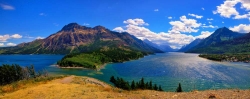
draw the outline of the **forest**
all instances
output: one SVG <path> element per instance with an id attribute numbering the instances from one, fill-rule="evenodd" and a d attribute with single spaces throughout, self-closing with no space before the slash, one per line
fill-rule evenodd
<path id="1" fill-rule="evenodd" d="M 20 81 L 18 80 L 23 80 L 27 79 L 34 78 L 38 77 L 43 76 L 47 77 L 48 76 L 48 72 L 45 70 L 37 72 L 36 73 L 33 65 L 24 67 L 22 67 L 16 64 L 9 65 L 7 64 L 2 64 L 4 65 L 0 66 L 0 85 L 4 85 L 9 84 L 13 82 Z"/>
<path id="2" fill-rule="evenodd" d="M 218 61 L 222 61 L 237 62 L 244 62 L 249 63 L 250 61 L 250 55 L 248 54 L 200 54 L 199 57 L 205 58 L 211 60 Z"/>
<path id="3" fill-rule="evenodd" d="M 140 52 L 136 51 L 133 51 L 129 49 L 121 48 L 104 48 L 106 49 L 101 49 L 93 52 L 79 53 L 77 53 L 69 54 L 62 58 L 62 60 L 61 60 L 56 63 L 61 67 L 81 67 L 93 69 L 97 69 L 102 65 L 106 63 L 113 62 L 122 62 L 131 60 L 140 58 L 144 56 L 144 54 Z"/>
<path id="4" fill-rule="evenodd" d="M 120 88 L 126 90 L 139 90 L 137 89 L 146 90 L 150 90 L 163 91 L 162 87 L 161 86 L 161 85 L 158 86 L 157 84 L 153 84 L 153 82 L 152 81 L 148 82 L 145 82 L 143 77 L 142 79 L 141 77 L 141 80 L 137 82 L 134 81 L 134 79 L 131 83 L 131 84 L 127 81 L 126 81 L 122 78 L 117 77 L 116 79 L 114 76 L 111 76 L 110 81 L 111 82 L 116 86 L 114 87 Z"/>

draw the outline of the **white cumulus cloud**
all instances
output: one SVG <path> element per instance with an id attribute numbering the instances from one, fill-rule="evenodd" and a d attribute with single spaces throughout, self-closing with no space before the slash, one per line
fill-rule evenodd
<path id="1" fill-rule="evenodd" d="M 127 32 L 136 37 L 140 39 L 147 39 L 153 42 L 154 43 L 161 45 L 166 45 L 166 44 L 172 47 L 173 48 L 180 48 L 184 45 L 186 45 L 193 41 L 196 37 L 192 36 L 193 35 L 182 34 L 182 32 L 196 32 L 199 30 L 192 30 L 193 28 L 197 28 L 200 27 L 201 24 L 196 22 L 196 20 L 192 19 L 188 19 L 184 16 L 182 16 L 181 18 L 180 16 L 180 21 L 173 21 L 169 23 L 173 26 L 172 27 L 171 30 L 167 32 L 159 32 L 159 33 L 151 31 L 151 30 L 147 28 L 142 25 L 138 25 L 138 23 L 130 22 L 125 22 L 123 23 L 128 24 L 124 27 L 117 27 L 113 29 L 114 31 L 123 32 Z M 209 34 L 204 33 L 199 37 L 204 37 L 208 35 Z M 145 23 L 141 18 L 141 24 Z M 182 26 L 185 27 L 189 27 L 187 28 L 182 28 Z M 133 20 L 135 19 L 130 19 Z M 192 29 L 190 29 L 191 27 Z M 129 24 L 130 23 L 132 24 Z"/>
<path id="2" fill-rule="evenodd" d="M 187 15 L 192 16 L 196 18 L 201 19 L 203 16 L 198 15 L 194 14 L 190 14 L 190 13 Z"/>
<path id="3" fill-rule="evenodd" d="M 13 34 L 15 35 L 11 35 L 11 39 L 12 38 L 18 39 L 23 37 L 22 36 L 18 34 Z"/>
<path id="4" fill-rule="evenodd" d="M 212 12 L 215 14 L 220 14 L 222 17 L 231 18 L 232 15 L 233 19 L 249 19 L 250 21 L 250 0 L 225 0 L 227 1 L 223 1 L 225 2 L 219 6 L 217 6 L 217 10 Z M 241 4 L 241 9 L 249 13 L 241 15 L 240 14 L 237 10 L 235 6 L 238 4 Z"/>
<path id="5" fill-rule="evenodd" d="M 170 17 L 169 15 L 168 19 L 172 19 L 171 15 Z"/>
<path id="6" fill-rule="evenodd" d="M 229 27 L 229 29 L 236 32 L 245 33 L 249 33 L 250 31 L 250 24 L 248 25 L 244 24 L 240 24 L 240 25 L 232 27 Z"/>
<path id="7" fill-rule="evenodd" d="M 120 32 L 125 32 L 125 30 L 121 27 L 117 27 L 112 30 L 115 31 L 122 33 Z"/>
<path id="8" fill-rule="evenodd" d="M 172 25 L 172 29 L 168 32 L 173 33 L 178 33 L 183 32 L 187 33 L 187 32 L 189 33 L 194 32 L 198 32 L 199 29 L 196 29 L 201 26 L 201 23 L 197 23 L 197 20 L 193 19 L 187 19 L 186 16 L 181 16 L 180 19 L 180 21 L 171 21 L 170 24 Z"/>
<path id="9" fill-rule="evenodd" d="M 7 43 L 6 46 L 16 46 L 18 44 L 13 43 L 9 42 L 11 43 Z"/>
<path id="10" fill-rule="evenodd" d="M 10 34 L 6 34 L 4 35 L 0 35 L 0 42 L 7 42 L 8 39 L 13 39 L 11 38 L 15 39 L 19 39 L 23 37 L 22 36 L 18 34 L 8 35 Z"/>
<path id="11" fill-rule="evenodd" d="M 148 23 L 144 22 L 144 20 L 137 18 L 135 19 L 129 19 L 125 21 L 123 21 L 123 23 L 128 24 L 137 25 L 135 26 L 140 26 L 147 25 L 145 26 L 150 25 Z"/>

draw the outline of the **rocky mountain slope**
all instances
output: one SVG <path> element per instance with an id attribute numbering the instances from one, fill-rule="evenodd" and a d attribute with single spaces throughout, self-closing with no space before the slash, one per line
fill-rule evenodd
<path id="1" fill-rule="evenodd" d="M 77 23 L 71 23 L 69 24 L 64 26 L 61 30 L 54 34 L 53 34 L 46 38 L 37 40 L 27 43 L 23 43 L 13 47 L 0 48 L 0 54 L 66 54 L 71 53 L 86 52 L 90 52 L 94 50 L 97 50 L 106 46 L 113 47 L 124 47 L 146 53 L 151 53 L 162 52 L 162 51 L 151 46 L 131 35 L 127 33 L 120 33 L 112 31 L 109 30 L 102 26 L 97 26 L 93 28 L 78 25 Z"/>

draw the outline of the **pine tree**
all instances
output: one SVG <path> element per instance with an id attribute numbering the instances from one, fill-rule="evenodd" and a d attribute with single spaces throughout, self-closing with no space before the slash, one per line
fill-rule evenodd
<path id="1" fill-rule="evenodd" d="M 140 83 L 140 87 L 141 89 L 145 89 L 145 87 L 144 78 L 142 78 Z"/>
<path id="2" fill-rule="evenodd" d="M 161 85 L 159 85 L 159 91 L 163 91 L 163 88 L 162 90 Z"/>
<path id="3" fill-rule="evenodd" d="M 153 90 L 152 80 L 150 80 L 149 87 L 150 90 Z"/>
<path id="4" fill-rule="evenodd" d="M 116 80 L 114 76 L 111 76 L 110 81 L 111 82 L 115 84 L 116 82 Z"/>
<path id="5" fill-rule="evenodd" d="M 136 89 L 136 86 L 134 80 L 133 80 L 131 84 L 131 89 L 134 90 Z"/>
<path id="6" fill-rule="evenodd" d="M 178 88 L 177 86 L 176 92 L 183 92 L 180 82 Z"/>
<path id="7" fill-rule="evenodd" d="M 157 84 L 154 84 L 154 90 L 158 90 Z"/>

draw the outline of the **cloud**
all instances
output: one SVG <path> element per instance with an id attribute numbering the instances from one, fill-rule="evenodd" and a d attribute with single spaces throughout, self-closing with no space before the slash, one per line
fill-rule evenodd
<path id="1" fill-rule="evenodd" d="M 9 37 L 17 39 L 22 38 L 22 36 L 18 34 L 15 34 Z"/>
<path id="2" fill-rule="evenodd" d="M 39 13 L 40 16 L 48 16 L 44 13 Z"/>
<path id="3" fill-rule="evenodd" d="M 250 18 L 250 12 L 247 13 L 249 14 L 240 15 L 236 15 L 233 19 L 242 19 Z M 250 19 L 249 19 L 249 20 L 250 20 Z"/>
<path id="4" fill-rule="evenodd" d="M 158 33 L 154 32 L 147 28 L 141 25 L 135 24 L 132 22 L 130 22 L 131 24 L 124 22 L 127 25 L 123 28 L 124 27 L 117 27 L 113 29 L 114 31 L 123 32 L 127 32 L 136 37 L 140 39 L 148 39 L 153 42 L 160 45 L 169 45 L 173 48 L 180 48 L 184 45 L 188 44 L 194 40 L 195 38 L 195 37 L 191 35 L 181 34 L 182 31 L 188 31 L 186 30 L 176 29 L 172 29 L 172 31 L 178 31 L 178 33 L 166 32 L 162 32 Z M 192 27 L 190 26 L 195 25 L 197 24 L 193 24 L 193 20 L 186 19 L 187 18 L 183 17 L 184 16 L 180 17 L 181 23 L 183 23 L 183 26 L 187 26 Z M 172 28 L 176 26 L 174 24 Z M 142 19 L 141 20 L 145 23 Z M 195 27 L 197 27 L 196 25 Z"/>
<path id="5" fill-rule="evenodd" d="M 240 25 L 232 27 L 229 27 L 229 29 L 236 32 L 245 33 L 249 33 L 250 31 L 250 24 L 248 25 L 244 24 L 240 24 Z"/>
<path id="6" fill-rule="evenodd" d="M 4 45 L 4 43 L 0 43 L 0 47 L 3 47 Z"/>
<path id="7" fill-rule="evenodd" d="M 86 26 L 91 25 L 89 23 L 85 23 L 82 25 Z"/>
<path id="8" fill-rule="evenodd" d="M 123 21 L 123 23 L 128 24 L 139 26 L 143 26 L 144 25 L 148 26 L 149 24 L 144 22 L 144 20 L 137 18 L 135 19 L 129 19 L 125 21 Z"/>
<path id="9" fill-rule="evenodd" d="M 203 39 L 211 35 L 213 32 L 206 31 L 202 31 L 201 33 L 202 34 L 195 37 L 196 38 Z"/>
<path id="10" fill-rule="evenodd" d="M 0 35 L 0 42 L 5 42 L 11 37 L 9 35 Z"/>
<path id="11" fill-rule="evenodd" d="M 15 10 L 15 8 L 14 7 L 10 5 L 0 4 L 0 7 L 1 5 L 2 9 L 7 10 Z"/>
<path id="12" fill-rule="evenodd" d="M 153 10 L 156 12 L 157 12 L 160 10 L 158 9 Z"/>
<path id="13" fill-rule="evenodd" d="M 35 38 L 37 39 L 44 39 L 44 37 L 39 36 L 37 37 Z"/>
<path id="14" fill-rule="evenodd" d="M 125 32 L 125 30 L 121 27 L 117 27 L 112 30 L 115 31 L 122 33 L 120 32 Z"/>
<path id="15" fill-rule="evenodd" d="M 204 25 L 200 27 L 207 28 L 218 28 L 218 26 L 208 25 L 209 26 Z"/>
<path id="16" fill-rule="evenodd" d="M 169 15 L 168 19 L 172 19 L 171 15 L 170 17 Z"/>
<path id="17" fill-rule="evenodd" d="M 18 34 L 11 35 L 7 34 L 3 35 L 0 35 L 0 42 L 7 42 L 8 39 L 13 39 L 11 38 L 16 39 L 22 38 L 22 36 Z"/>
<path id="18" fill-rule="evenodd" d="M 201 19 L 203 16 L 198 15 L 194 14 L 190 14 L 190 13 L 187 15 L 192 16 L 196 18 Z"/>
<path id="19" fill-rule="evenodd" d="M 232 15 L 233 19 L 249 19 L 250 21 L 249 17 L 250 19 L 250 1 L 248 0 L 225 0 L 227 1 L 223 1 L 225 2 L 219 6 L 217 6 L 217 10 L 212 12 L 215 14 L 220 14 L 220 16 L 228 18 L 231 18 Z M 241 5 L 241 9 L 248 12 L 247 14 L 240 15 L 235 6 L 237 5 L 235 4 L 237 4 L 240 3 Z"/>
<path id="20" fill-rule="evenodd" d="M 208 21 L 212 21 L 214 19 L 212 18 L 207 18 Z"/>
<path id="21" fill-rule="evenodd" d="M 221 22 L 224 23 L 224 21 Z"/>
<path id="22" fill-rule="evenodd" d="M 13 43 L 9 42 L 11 43 L 7 43 L 6 46 L 16 46 L 18 44 Z"/>
<path id="23" fill-rule="evenodd" d="M 59 24 L 57 23 L 52 23 L 56 26 L 59 26 Z"/>
<path id="24" fill-rule="evenodd" d="M 196 29 L 201 26 L 201 23 L 197 23 L 197 20 L 193 19 L 187 19 L 186 16 L 181 16 L 180 19 L 180 21 L 173 21 L 169 22 L 170 24 L 171 26 L 172 24 L 172 29 L 169 31 L 167 32 L 172 33 L 178 33 L 183 32 L 187 33 L 187 32 L 189 33 L 194 32 L 198 32 L 199 29 Z"/>
<path id="25" fill-rule="evenodd" d="M 206 9 L 202 7 L 201 9 L 204 10 Z"/>

